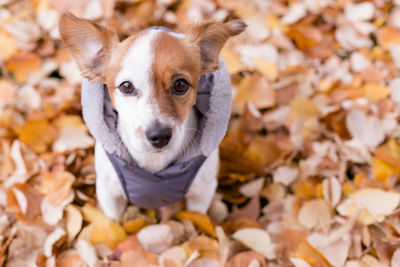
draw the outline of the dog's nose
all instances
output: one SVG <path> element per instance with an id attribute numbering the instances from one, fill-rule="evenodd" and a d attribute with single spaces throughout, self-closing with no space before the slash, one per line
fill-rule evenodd
<path id="1" fill-rule="evenodd" d="M 147 138 L 153 146 L 157 148 L 161 148 L 167 145 L 169 142 L 171 138 L 172 134 L 172 129 L 170 128 L 150 127 L 145 133 Z"/>

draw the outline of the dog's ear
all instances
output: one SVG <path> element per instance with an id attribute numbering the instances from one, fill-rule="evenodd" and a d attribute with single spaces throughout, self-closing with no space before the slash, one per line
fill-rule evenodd
<path id="1" fill-rule="evenodd" d="M 245 23 L 239 20 L 234 20 L 226 23 L 216 22 L 210 22 L 194 26 L 186 35 L 186 39 L 189 43 L 194 44 L 200 49 L 201 61 L 201 74 L 202 74 L 214 71 L 218 68 L 218 56 L 222 48 L 229 37 L 236 35 L 242 32 L 247 26 Z"/>
<path id="2" fill-rule="evenodd" d="M 111 49 L 119 42 L 118 37 L 115 31 L 101 26 L 89 20 L 77 18 L 72 14 L 68 12 L 62 14 L 59 25 L 59 29 L 62 40 L 76 61 L 84 77 L 96 81 L 104 81 L 106 63 L 110 60 L 111 53 Z"/>

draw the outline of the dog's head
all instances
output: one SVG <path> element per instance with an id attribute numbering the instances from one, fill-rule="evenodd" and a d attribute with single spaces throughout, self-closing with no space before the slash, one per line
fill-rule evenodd
<path id="1" fill-rule="evenodd" d="M 243 31 L 246 26 L 243 22 L 237 20 L 226 23 L 216 22 L 202 24 L 194 27 L 182 39 L 161 30 L 150 30 L 139 32 L 120 42 L 115 31 L 106 28 L 88 20 L 78 18 L 69 13 L 64 13 L 61 18 L 59 27 L 61 36 L 65 44 L 78 64 L 83 76 L 91 80 L 103 82 L 107 84 L 112 103 L 119 115 L 119 131 L 124 142 L 130 151 L 147 152 L 177 151 L 184 141 L 185 125 L 190 111 L 196 102 L 196 90 L 200 75 L 216 70 L 218 66 L 218 54 L 229 37 L 238 34 Z"/>

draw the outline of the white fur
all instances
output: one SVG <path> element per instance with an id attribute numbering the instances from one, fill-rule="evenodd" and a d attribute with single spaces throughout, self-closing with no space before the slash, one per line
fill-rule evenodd
<path id="1" fill-rule="evenodd" d="M 154 56 L 151 50 L 152 43 L 159 33 L 158 29 L 147 32 L 135 42 L 129 50 L 121 65 L 121 69 L 116 78 L 115 88 L 125 81 L 131 81 L 138 92 L 138 96 L 126 96 L 116 88 L 114 95 L 115 105 L 119 115 L 118 130 L 122 140 L 133 158 L 140 167 L 152 172 L 156 172 L 163 169 L 181 153 L 185 150 L 198 130 L 197 118 L 193 108 L 183 125 L 176 120 L 161 113 L 154 99 L 151 69 L 151 65 L 154 61 Z M 101 145 L 97 142 L 95 152 L 95 164 L 97 176 L 96 187 L 97 196 L 101 207 L 107 216 L 113 219 L 118 219 L 126 207 L 127 202 L 117 174 L 114 169 Z M 218 150 L 217 148 L 206 160 L 197 174 L 186 196 L 187 209 L 205 213 L 209 207 L 217 186 Z M 144 132 L 156 119 L 163 125 L 171 127 L 173 131 L 170 143 L 160 151 L 156 151 L 145 137 Z M 141 138 L 137 136 L 138 129 L 142 129 L 143 136 Z"/>
<path id="2" fill-rule="evenodd" d="M 96 192 L 98 201 L 103 211 L 107 217 L 117 220 L 123 212 L 127 204 L 127 201 L 124 194 L 123 189 L 116 172 L 108 158 L 102 146 L 99 142 L 96 142 L 95 151 L 95 167 L 97 176 L 96 183 Z"/>

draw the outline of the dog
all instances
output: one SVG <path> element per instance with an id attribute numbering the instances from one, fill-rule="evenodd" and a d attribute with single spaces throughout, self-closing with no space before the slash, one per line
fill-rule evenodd
<path id="1" fill-rule="evenodd" d="M 226 69 L 218 69 L 223 62 L 219 58 L 220 51 L 229 37 L 239 34 L 247 27 L 241 20 L 234 20 L 226 23 L 218 22 L 209 22 L 194 26 L 184 35 L 176 33 L 164 28 L 153 28 L 139 32 L 120 42 L 115 31 L 85 19 L 78 18 L 70 13 L 64 13 L 60 18 L 59 29 L 62 40 L 76 62 L 85 80 L 82 86 L 82 102 L 84 119 L 96 141 L 95 149 L 96 191 L 99 204 L 106 216 L 117 221 L 124 211 L 128 202 L 147 208 L 156 208 L 174 203 L 184 198 L 188 210 L 206 213 L 209 208 L 217 187 L 217 177 L 219 165 L 219 153 L 218 146 L 226 132 L 230 112 L 230 79 Z M 205 96 L 209 98 L 202 116 L 200 99 Z M 219 93 L 218 83 L 223 83 L 229 90 L 225 95 Z M 115 117 L 111 123 L 106 122 L 108 117 Z M 200 96 L 200 87 L 206 92 Z"/>

